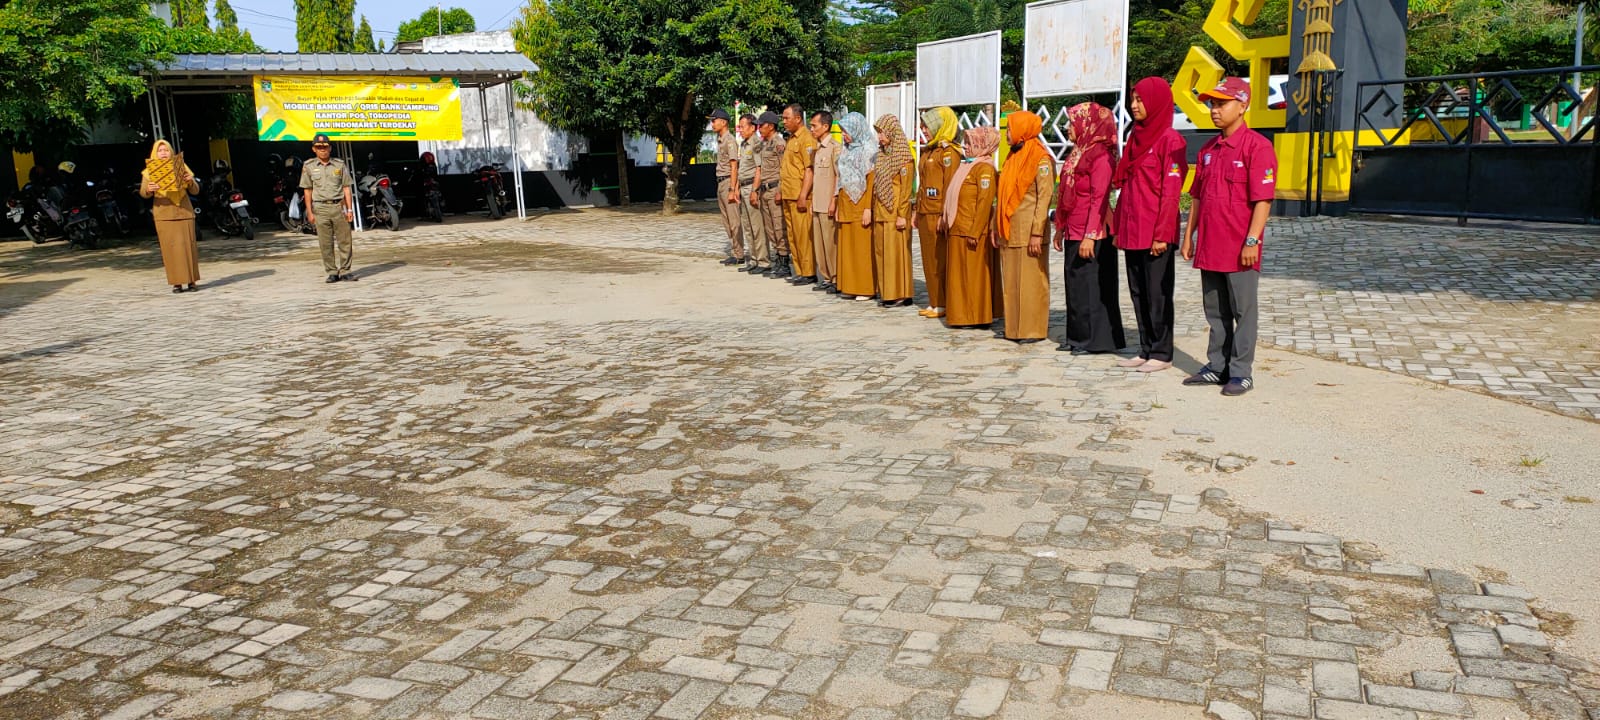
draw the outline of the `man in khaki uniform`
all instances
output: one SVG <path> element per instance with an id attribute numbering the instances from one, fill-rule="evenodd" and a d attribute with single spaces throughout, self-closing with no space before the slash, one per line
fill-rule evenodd
<path id="1" fill-rule="evenodd" d="M 740 224 L 736 173 L 739 165 L 738 155 L 739 151 L 738 142 L 729 126 L 730 114 L 720 108 L 713 111 L 710 116 L 712 126 L 717 135 L 717 146 L 715 173 L 717 180 L 717 200 L 728 243 L 725 249 L 726 257 L 720 262 L 724 265 L 736 266 L 745 263 L 745 252 Z"/>
<path id="2" fill-rule="evenodd" d="M 748 263 L 745 269 L 749 274 L 770 274 L 771 268 L 768 239 L 758 200 L 753 190 L 760 162 L 761 139 L 756 135 L 756 116 L 744 113 L 738 120 L 737 131 L 740 138 L 738 160 L 736 164 L 736 199 L 742 233 L 747 243 L 746 259 Z"/>
<path id="3" fill-rule="evenodd" d="M 831 113 L 822 110 L 810 118 L 809 131 L 818 144 L 813 156 L 813 177 L 811 201 L 812 236 L 817 285 L 814 289 L 832 294 L 840 293 L 836 287 L 838 266 L 836 227 L 834 216 L 838 185 L 836 163 L 841 147 L 832 135 L 833 118 Z"/>
<path id="4" fill-rule="evenodd" d="M 790 252 L 785 231 L 780 187 L 782 159 L 786 143 L 778 128 L 781 121 L 778 115 L 768 111 L 762 113 L 758 121 L 761 141 L 760 148 L 760 163 L 757 170 L 752 196 L 759 204 L 768 243 L 773 249 L 775 256 L 772 271 L 765 276 L 777 279 L 787 278 L 791 275 Z"/>
<path id="5" fill-rule="evenodd" d="M 343 160 L 331 157 L 331 140 L 326 134 L 317 134 L 313 140 L 314 158 L 304 163 L 300 182 L 309 219 L 316 229 L 328 283 L 358 280 L 350 272 L 353 260 L 353 243 L 351 233 L 351 222 L 353 218 L 352 177 Z"/>
<path id="6" fill-rule="evenodd" d="M 813 158 L 817 148 L 816 140 L 806 127 L 803 110 L 799 104 L 790 104 L 784 109 L 781 118 L 788 137 L 782 159 L 780 181 L 780 194 L 790 251 L 794 262 L 793 277 L 788 281 L 796 286 L 817 283 L 813 254 L 811 206 L 814 180 Z"/>

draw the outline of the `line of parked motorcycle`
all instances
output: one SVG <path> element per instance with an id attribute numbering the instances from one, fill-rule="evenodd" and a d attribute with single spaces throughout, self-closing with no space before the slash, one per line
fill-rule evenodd
<path id="1" fill-rule="evenodd" d="M 107 166 L 96 180 L 78 176 L 76 164 L 62 161 L 53 172 L 36 166 L 27 183 L 7 200 L 7 216 L 35 245 L 62 238 L 73 248 L 94 249 L 107 234 L 127 238 L 138 228 L 153 230 L 149 202 L 138 195 L 138 177 L 131 183 L 119 177 L 115 169 Z M 208 179 L 200 184 L 201 194 L 192 198 L 199 227 L 209 224 L 220 236 L 253 239 L 261 219 L 255 216 L 248 199 L 229 180 L 232 170 L 224 160 L 217 160 Z M 364 227 L 400 230 L 403 204 L 394 181 L 371 154 L 359 180 L 355 185 Z M 299 186 L 302 160 L 269 156 L 274 220 L 285 231 L 315 234 L 315 229 L 307 219 Z M 406 184 L 413 188 L 424 220 L 443 223 L 444 199 L 438 180 L 437 168 L 431 153 L 424 153 L 415 166 L 408 166 Z M 473 171 L 479 200 L 492 219 L 504 218 L 508 204 L 500 162 Z"/>

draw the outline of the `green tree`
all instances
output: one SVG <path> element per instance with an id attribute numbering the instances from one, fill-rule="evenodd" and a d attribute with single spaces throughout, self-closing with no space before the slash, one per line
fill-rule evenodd
<path id="1" fill-rule="evenodd" d="M 370 53 L 377 52 L 377 48 L 374 42 L 372 29 L 365 15 L 362 15 L 361 20 L 354 37 L 354 44 L 353 51 L 360 53 Z"/>
<path id="2" fill-rule="evenodd" d="M 921 43 L 998 30 L 1002 32 L 1002 76 L 1010 97 L 1020 96 L 1025 7 L 1030 0 L 869 0 L 847 6 L 844 11 L 852 22 L 845 30 L 862 85 L 914 80 L 916 72 L 916 46 Z"/>
<path id="3" fill-rule="evenodd" d="M 437 7 L 427 9 L 417 18 L 403 23 L 399 26 L 396 42 L 408 42 L 441 34 L 441 15 Z M 468 11 L 455 7 L 444 9 L 442 16 L 442 34 L 451 34 L 471 32 L 476 31 L 475 19 Z"/>
<path id="4" fill-rule="evenodd" d="M 296 16 L 296 37 L 299 51 L 303 53 L 328 52 L 351 52 L 355 46 L 354 10 L 355 0 L 295 0 Z"/>
<path id="5" fill-rule="evenodd" d="M 146 85 L 139 73 L 163 58 L 144 47 L 152 37 L 169 30 L 151 14 L 146 0 L 12 0 L 0 4 L 0 144 L 23 150 L 40 149 L 49 152 L 81 140 L 92 121 L 121 102 L 140 96 Z"/>
<path id="6" fill-rule="evenodd" d="M 217 23 L 217 30 L 220 32 L 231 31 L 236 33 L 239 32 L 237 13 L 231 7 L 229 0 L 216 0 L 215 12 Z"/>
<path id="7" fill-rule="evenodd" d="M 171 0 L 170 6 L 173 27 L 187 27 L 192 26 L 209 27 L 209 21 L 206 15 L 208 0 Z"/>
<path id="8" fill-rule="evenodd" d="M 838 100 L 850 73 L 836 27 L 823 0 L 550 0 L 526 7 L 512 30 L 518 47 L 540 68 L 521 89 L 526 105 L 555 127 L 610 138 L 629 132 L 642 132 L 658 139 L 670 153 L 663 213 L 677 212 L 679 180 L 702 139 L 708 112 L 738 100 L 754 106 L 796 102 L 813 109 Z"/>

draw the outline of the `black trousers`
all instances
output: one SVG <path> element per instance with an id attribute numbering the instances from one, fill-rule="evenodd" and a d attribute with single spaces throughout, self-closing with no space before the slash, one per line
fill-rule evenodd
<path id="1" fill-rule="evenodd" d="M 1124 251 L 1130 297 L 1134 307 L 1140 341 L 1140 358 L 1171 362 L 1173 355 L 1174 329 L 1174 296 L 1176 248 L 1174 244 L 1159 256 L 1152 256 L 1149 249 Z"/>
<path id="2" fill-rule="evenodd" d="M 1119 301 L 1117 250 L 1111 237 L 1096 241 L 1095 256 L 1089 260 L 1078 256 L 1079 242 L 1064 242 L 1066 297 L 1067 301 L 1066 344 L 1073 348 L 1090 352 L 1113 352 L 1126 346 Z"/>

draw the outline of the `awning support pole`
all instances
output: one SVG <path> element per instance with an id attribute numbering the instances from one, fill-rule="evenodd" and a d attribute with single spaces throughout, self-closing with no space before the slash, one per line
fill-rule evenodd
<path id="1" fill-rule="evenodd" d="M 522 167 L 520 161 L 520 155 L 518 143 L 518 128 L 513 86 L 515 81 L 506 84 L 506 93 L 510 133 L 512 164 L 514 175 L 514 186 L 516 194 L 516 202 L 519 219 L 527 219 L 526 204 L 523 189 Z"/>
<path id="2" fill-rule="evenodd" d="M 350 174 L 352 199 L 352 206 L 354 213 L 354 229 L 359 232 L 364 230 L 362 214 L 359 179 L 360 175 L 356 166 L 352 142 L 343 140 L 343 154 L 346 159 L 347 169 Z"/>

